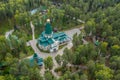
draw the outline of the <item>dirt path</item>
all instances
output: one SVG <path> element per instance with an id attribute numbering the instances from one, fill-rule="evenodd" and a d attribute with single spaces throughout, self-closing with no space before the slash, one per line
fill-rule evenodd
<path id="1" fill-rule="evenodd" d="M 63 55 L 63 52 L 66 47 L 69 49 L 72 48 L 73 44 L 72 45 L 72 41 L 71 41 L 64 47 L 57 52 L 51 53 L 46 53 L 42 52 L 38 49 L 36 45 L 37 41 L 37 39 L 33 39 L 35 40 L 30 40 L 30 41 L 26 43 L 31 45 L 30 46 L 33 48 L 34 52 L 38 54 L 38 56 L 44 59 L 48 57 L 49 56 L 51 56 L 53 60 L 54 65 L 52 71 L 53 75 L 57 77 L 58 79 L 59 77 L 54 71 L 54 69 L 58 67 L 59 66 L 56 61 L 55 58 L 58 54 L 61 55 Z M 85 27 L 81 27 L 79 28 L 75 28 L 70 30 L 64 31 L 71 39 L 73 39 L 73 35 L 76 33 L 79 34 L 82 32 L 80 30 L 84 28 Z M 43 76 L 45 71 L 44 65 L 43 66 L 40 72 Z M 84 40 L 83 39 L 84 43 L 88 43 Z M 29 56 L 28 58 L 29 58 L 33 56 Z M 32 24 L 32 26 L 33 26 L 33 25 Z"/>

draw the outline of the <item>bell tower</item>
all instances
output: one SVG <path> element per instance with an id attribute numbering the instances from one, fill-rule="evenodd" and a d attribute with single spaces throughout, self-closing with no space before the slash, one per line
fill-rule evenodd
<path id="1" fill-rule="evenodd" d="M 50 19 L 47 19 L 47 21 L 45 27 L 45 37 L 50 38 L 51 38 L 53 33 L 51 24 L 50 23 Z"/>

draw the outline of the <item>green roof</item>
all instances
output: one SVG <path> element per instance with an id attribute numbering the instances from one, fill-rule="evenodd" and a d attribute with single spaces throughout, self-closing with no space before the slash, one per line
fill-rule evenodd
<path id="1" fill-rule="evenodd" d="M 40 45 L 42 45 L 46 47 L 47 46 L 54 43 L 54 40 L 53 42 L 52 38 L 47 39 L 41 38 L 40 43 Z"/>
<path id="2" fill-rule="evenodd" d="M 47 42 L 40 42 L 40 46 L 41 45 L 45 47 L 49 45 L 50 44 L 46 41 Z"/>
<path id="3" fill-rule="evenodd" d="M 45 37 L 41 37 L 40 40 L 42 42 L 46 42 L 47 41 Z"/>
<path id="4" fill-rule="evenodd" d="M 7 65 L 6 62 L 0 62 L 0 67 Z"/>
<path id="5" fill-rule="evenodd" d="M 53 34 L 53 38 L 56 40 L 63 41 L 68 37 L 64 32 L 61 32 Z"/>
<path id="6" fill-rule="evenodd" d="M 34 53 L 33 58 L 37 58 L 38 57 L 37 53 Z"/>
<path id="7" fill-rule="evenodd" d="M 51 23 L 46 23 L 45 28 L 45 34 L 49 34 L 48 35 L 52 34 L 52 28 L 50 24 Z"/>
<path id="8" fill-rule="evenodd" d="M 53 39 L 57 40 L 61 42 L 65 41 L 68 37 L 64 32 L 55 33 L 54 32 L 52 36 L 54 37 L 51 38 L 47 38 L 44 36 L 45 32 L 42 32 L 42 33 L 38 41 L 39 41 L 39 44 L 45 47 L 54 43 Z"/>
<path id="9" fill-rule="evenodd" d="M 63 32 L 54 33 L 52 34 L 52 27 L 51 27 L 51 24 L 49 22 L 46 23 L 46 25 L 45 25 L 45 31 L 44 31 L 41 33 L 40 37 L 39 37 L 38 42 L 40 45 L 45 47 L 48 46 L 54 43 L 54 40 L 56 40 L 62 42 L 64 41 L 67 40 L 68 36 Z M 46 37 L 45 35 L 51 35 L 52 34 L 52 37 L 51 38 Z M 53 40 L 53 39 L 55 39 Z"/>
<path id="10" fill-rule="evenodd" d="M 49 44 L 53 44 L 55 42 L 50 38 L 49 37 L 48 42 Z"/>
<path id="11" fill-rule="evenodd" d="M 34 53 L 33 57 L 31 58 L 30 59 L 30 63 L 32 67 L 34 64 L 34 60 L 35 62 L 37 58 L 37 64 L 41 66 L 42 64 L 43 66 L 43 58 L 41 58 L 36 54 L 38 53 Z"/>
<path id="12" fill-rule="evenodd" d="M 95 42 L 96 47 L 97 46 L 99 46 L 99 44 L 100 44 L 98 40 Z"/>
<path id="13" fill-rule="evenodd" d="M 60 33 L 55 33 L 53 34 L 53 38 L 63 37 L 64 36 L 68 36 L 63 32 L 58 32 Z"/>

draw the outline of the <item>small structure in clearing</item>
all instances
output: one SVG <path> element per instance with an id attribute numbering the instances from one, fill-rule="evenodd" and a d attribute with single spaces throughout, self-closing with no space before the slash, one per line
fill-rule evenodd
<path id="1" fill-rule="evenodd" d="M 30 58 L 30 62 L 31 66 L 35 64 L 33 63 L 36 62 L 38 66 L 42 66 L 43 64 L 43 59 L 38 56 L 37 53 L 33 53 L 35 54 L 31 57 L 33 58 Z"/>

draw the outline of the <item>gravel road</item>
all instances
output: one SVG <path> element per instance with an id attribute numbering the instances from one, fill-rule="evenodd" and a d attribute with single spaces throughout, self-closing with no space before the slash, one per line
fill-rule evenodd
<path id="1" fill-rule="evenodd" d="M 59 77 L 54 71 L 54 69 L 58 67 L 59 66 L 56 61 L 55 58 L 58 54 L 61 55 L 63 55 L 63 52 L 66 47 L 69 49 L 73 46 L 72 41 L 69 42 L 66 46 L 59 50 L 57 51 L 59 52 L 50 53 L 46 53 L 42 52 L 38 49 L 36 45 L 37 41 L 37 39 L 33 39 L 35 40 L 30 40 L 30 41 L 26 43 L 31 45 L 30 46 L 33 48 L 34 52 L 38 54 L 38 56 L 44 59 L 48 57 L 49 56 L 51 56 L 53 60 L 54 65 L 52 70 L 51 70 L 54 76 L 56 76 L 58 79 Z M 75 28 L 70 30 L 64 31 L 71 39 L 73 39 L 73 35 L 76 33 L 79 34 L 82 32 L 80 30 L 84 28 L 85 27 L 81 27 L 79 28 Z M 43 66 L 40 72 L 43 76 L 45 71 L 44 65 Z M 86 44 L 88 43 L 84 40 L 83 39 L 84 43 L 86 43 Z M 29 56 L 28 58 L 32 57 L 33 56 Z"/>

